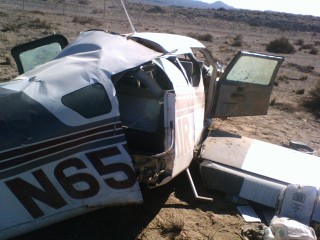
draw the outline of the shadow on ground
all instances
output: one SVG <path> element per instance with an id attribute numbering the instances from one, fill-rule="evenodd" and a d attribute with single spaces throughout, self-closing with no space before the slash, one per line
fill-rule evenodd
<path id="1" fill-rule="evenodd" d="M 140 205 L 132 205 L 112 207 L 108 207 L 58 223 L 20 236 L 13 240 L 32 240 L 36 239 L 57 240 L 61 239 L 66 240 L 72 240 L 93 239 L 97 240 L 102 239 L 106 240 L 135 239 L 138 234 L 150 223 L 160 210 L 174 189 L 174 182 L 159 188 L 143 191 L 144 204 Z"/>
<path id="2" fill-rule="evenodd" d="M 213 201 L 205 201 L 203 202 L 195 200 L 190 183 L 185 172 L 182 173 L 169 183 L 164 186 L 153 189 L 146 190 L 142 190 L 144 201 L 143 205 L 132 205 L 112 207 L 108 207 L 55 224 L 49 226 L 14 238 L 14 240 L 32 240 L 36 239 L 57 240 L 80 240 L 84 239 L 105 240 L 110 240 L 135 239 L 148 225 L 156 216 L 162 208 L 171 208 L 200 209 L 203 211 L 212 211 L 216 213 L 221 213 L 236 214 L 233 205 L 225 201 L 224 194 L 217 192 L 209 192 L 203 187 L 198 169 L 196 163 L 193 163 L 190 170 L 199 195 L 210 197 L 214 194 Z M 174 192 L 175 197 L 188 204 L 174 204 L 166 203 L 169 197 Z"/>

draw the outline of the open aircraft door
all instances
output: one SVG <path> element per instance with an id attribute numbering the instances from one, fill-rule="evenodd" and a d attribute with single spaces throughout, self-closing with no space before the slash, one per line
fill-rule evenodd
<path id="1" fill-rule="evenodd" d="M 209 113 L 210 117 L 221 117 L 244 116 L 264 115 L 267 114 L 271 93 L 276 75 L 284 59 L 283 57 L 271 56 L 261 54 L 245 52 L 239 52 L 228 66 L 222 76 L 217 83 L 213 105 L 209 109 Z"/>
<path id="2" fill-rule="evenodd" d="M 282 193 L 291 183 L 300 185 L 297 195 L 301 193 L 301 186 L 307 186 L 318 190 L 320 183 L 319 178 L 315 177 L 320 166 L 320 162 L 318 157 L 273 144 L 217 130 L 211 132 L 202 145 L 200 156 L 200 172 L 206 189 L 222 191 L 268 207 L 278 209 Z M 273 82 L 284 58 L 244 52 L 240 52 L 236 56 L 217 83 L 215 100 L 210 113 L 214 117 L 221 117 L 262 115 L 267 113 Z M 294 199 L 296 203 L 286 202 L 287 209 L 294 209 L 296 219 L 301 220 L 305 215 L 308 220 L 319 221 L 319 205 L 310 205 L 310 208 L 301 207 L 307 198 L 313 201 L 319 201 L 309 192 L 304 194 L 304 200 Z"/>

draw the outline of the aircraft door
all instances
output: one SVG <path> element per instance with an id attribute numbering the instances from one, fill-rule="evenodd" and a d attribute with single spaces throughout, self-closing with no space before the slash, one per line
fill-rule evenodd
<path id="1" fill-rule="evenodd" d="M 284 59 L 283 57 L 270 56 L 261 54 L 245 52 L 239 52 L 229 65 L 220 79 L 217 83 L 213 107 L 209 111 L 209 116 L 214 117 L 250 116 L 267 114 L 271 93 L 276 75 Z"/>
<path id="2" fill-rule="evenodd" d="M 166 117 L 167 125 L 170 126 L 170 121 L 174 121 L 174 134 L 175 152 L 172 173 L 173 178 L 188 167 L 193 157 L 193 150 L 195 145 L 195 141 L 198 137 L 195 132 L 195 103 L 196 95 L 195 88 L 191 86 L 182 73 L 175 65 L 168 60 L 161 57 L 156 63 L 164 70 L 171 81 L 173 85 L 174 91 L 169 92 L 167 108 L 166 110 L 169 117 Z"/>

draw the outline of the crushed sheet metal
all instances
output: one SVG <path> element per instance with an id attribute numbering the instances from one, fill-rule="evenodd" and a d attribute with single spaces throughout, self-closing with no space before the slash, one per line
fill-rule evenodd
<path id="1" fill-rule="evenodd" d="M 205 47 L 202 43 L 195 39 L 185 36 L 171 34 L 163 33 L 153 33 L 144 32 L 140 33 L 135 33 L 130 37 L 146 40 L 155 44 L 159 47 L 161 47 L 164 53 L 172 53 L 177 55 L 180 54 L 192 53 L 192 48 L 196 48 L 205 49 Z"/>
<path id="2" fill-rule="evenodd" d="M 65 111 L 60 115 L 61 109 L 67 109 L 61 100 L 65 95 L 95 83 L 101 83 L 107 92 L 110 99 L 113 104 L 112 111 L 109 115 L 119 115 L 118 110 L 115 90 L 111 80 L 112 75 L 138 66 L 153 59 L 161 54 L 147 48 L 137 43 L 122 36 L 108 33 L 101 31 L 90 31 L 82 33 L 59 54 L 56 59 L 38 67 L 16 78 L 15 81 L 11 81 L 0 85 L 1 87 L 15 91 L 24 93 L 41 104 L 68 126 L 77 126 L 101 120 L 106 117 L 104 116 L 89 119 L 85 118 L 73 111 Z"/>
<path id="3" fill-rule="evenodd" d="M 102 31 L 88 31 L 80 34 L 79 37 L 69 44 L 56 58 L 56 59 L 70 56 L 78 58 L 85 61 L 92 58 L 98 60 L 99 66 L 101 69 L 111 74 L 115 74 L 140 65 L 153 59 L 161 55 L 161 53 L 156 52 L 120 35 L 112 34 Z"/>

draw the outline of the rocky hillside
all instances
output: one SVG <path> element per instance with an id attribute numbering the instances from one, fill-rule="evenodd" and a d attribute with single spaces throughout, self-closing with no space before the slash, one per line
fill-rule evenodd
<path id="1" fill-rule="evenodd" d="M 137 3 L 141 3 L 153 5 L 166 6 L 177 6 L 189 8 L 189 7 L 193 8 L 208 9 L 222 9 L 220 8 L 227 9 L 233 9 L 233 7 L 226 4 L 221 1 L 217 1 L 211 4 L 204 2 L 196 0 L 148 0 L 128 0 L 131 2 Z"/>

